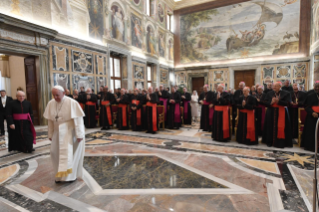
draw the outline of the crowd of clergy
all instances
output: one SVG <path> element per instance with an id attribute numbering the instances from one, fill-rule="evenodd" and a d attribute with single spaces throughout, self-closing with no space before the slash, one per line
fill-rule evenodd
<path id="1" fill-rule="evenodd" d="M 306 112 L 306 116 L 301 138 L 301 146 L 306 150 L 315 151 L 315 130 L 319 112 L 319 81 L 314 82 L 314 88 L 308 91 L 301 91 L 300 86 L 296 83 L 291 86 L 288 79 L 283 86 L 281 82 L 267 84 L 266 88 L 258 84 L 250 88 L 245 86 L 245 82 L 240 82 L 237 90 L 225 90 L 225 85 L 219 84 L 215 91 L 209 89 L 207 85 L 203 86 L 203 91 L 198 97 L 195 91 L 191 95 L 186 88 L 180 89 L 176 86 L 169 89 L 162 86 L 154 89 L 150 86 L 147 91 L 137 89 L 128 91 L 124 89 L 109 90 L 107 86 L 101 86 L 100 91 L 95 95 L 89 87 L 86 92 L 82 86 L 81 91 L 75 89 L 72 94 L 65 88 L 65 95 L 79 103 L 84 113 L 84 124 L 86 128 L 95 128 L 99 124 L 102 130 L 106 130 L 115 127 L 120 130 L 146 131 L 148 133 L 156 133 L 158 129 L 159 115 L 158 111 L 159 105 L 164 110 L 160 111 L 164 116 L 166 129 L 178 129 L 183 125 L 191 125 L 198 113 L 197 107 L 201 107 L 200 120 L 200 130 L 211 132 L 211 136 L 214 141 L 228 142 L 234 133 L 237 142 L 248 145 L 255 145 L 259 144 L 259 139 L 268 146 L 280 148 L 293 147 L 294 139 L 298 138 L 298 109 L 303 107 Z M 7 121 L 9 134 L 9 151 L 14 150 L 26 152 L 32 152 L 35 141 L 35 132 L 32 125 L 33 117 L 31 104 L 25 98 L 24 91 L 17 91 L 17 99 L 7 102 L 5 117 Z M 56 119 L 62 118 L 58 115 L 59 109 L 56 105 L 58 111 Z"/>
<path id="2" fill-rule="evenodd" d="M 237 142 L 248 145 L 255 145 L 259 144 L 259 139 L 268 146 L 278 147 L 276 148 L 292 147 L 299 135 L 298 124 L 298 108 L 304 108 L 307 114 L 301 138 L 301 146 L 310 151 L 315 151 L 315 126 L 318 119 L 319 107 L 319 80 L 314 85 L 314 89 L 304 92 L 298 83 L 291 85 L 289 80 L 285 80 L 284 85 L 280 82 L 268 83 L 266 88 L 258 84 L 250 88 L 245 86 L 245 82 L 240 82 L 237 90 L 225 90 L 225 85 L 219 84 L 215 91 L 209 89 L 207 85 L 203 86 L 203 91 L 198 97 L 194 99 L 195 92 L 189 93 L 186 88 L 180 89 L 176 86 L 169 89 L 162 86 L 155 89 L 151 87 L 147 90 L 136 89 L 132 90 L 118 89 L 113 92 L 106 87 L 101 86 L 98 94 L 93 94 L 90 88 L 85 92 L 83 87 L 80 92 L 74 90 L 72 95 L 66 90 L 67 95 L 80 103 L 86 115 L 84 121 L 86 128 L 95 128 L 98 122 L 102 130 L 110 129 L 115 125 L 120 130 L 126 130 L 130 128 L 134 131 L 147 131 L 147 133 L 155 133 L 158 129 L 158 116 L 157 105 L 163 105 L 165 109 L 165 126 L 169 129 L 178 129 L 183 125 L 191 125 L 197 105 L 201 106 L 200 130 L 211 132 L 212 140 L 224 142 L 230 141 L 234 133 Z M 113 114 L 114 106 L 118 112 L 114 120 Z M 98 119 L 96 111 L 100 111 Z"/>

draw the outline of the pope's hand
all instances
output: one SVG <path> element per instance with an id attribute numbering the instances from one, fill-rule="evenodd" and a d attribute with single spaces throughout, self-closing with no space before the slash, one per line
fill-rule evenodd
<path id="1" fill-rule="evenodd" d="M 77 138 L 77 141 L 80 142 L 84 139 L 82 138 Z"/>
<path id="2" fill-rule="evenodd" d="M 13 124 L 11 125 L 10 126 L 11 129 L 15 129 L 15 125 Z"/>
<path id="3" fill-rule="evenodd" d="M 312 114 L 314 118 L 318 118 L 318 113 L 314 112 L 312 113 L 314 114 Z"/>
<path id="4" fill-rule="evenodd" d="M 49 138 L 50 141 L 52 141 L 52 138 Z"/>

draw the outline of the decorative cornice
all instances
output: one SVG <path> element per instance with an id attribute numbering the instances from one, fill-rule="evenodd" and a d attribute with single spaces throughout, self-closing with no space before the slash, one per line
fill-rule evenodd
<path id="1" fill-rule="evenodd" d="M 9 15 L 0 14 L 0 28 L 6 29 L 15 28 L 23 29 L 25 30 L 33 33 L 36 32 L 49 39 L 56 37 L 56 36 L 58 33 L 57 31 L 52 29 L 41 26 L 28 22 L 15 18 L 8 16 Z"/>
<path id="2" fill-rule="evenodd" d="M 105 45 L 101 45 L 87 41 L 73 37 L 66 35 L 62 34 L 58 34 L 55 39 L 52 40 L 52 41 L 65 43 L 65 44 L 78 46 L 81 47 L 106 54 L 107 54 L 107 48 Z"/>
<path id="3" fill-rule="evenodd" d="M 174 10 L 178 10 L 184 8 L 193 6 L 209 2 L 217 1 L 215 0 L 180 0 L 182 1 L 174 2 Z"/>

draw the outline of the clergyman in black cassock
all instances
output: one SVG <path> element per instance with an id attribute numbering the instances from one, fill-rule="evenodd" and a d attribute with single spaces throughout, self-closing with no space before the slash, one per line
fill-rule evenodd
<path id="1" fill-rule="evenodd" d="M 12 98 L 12 97 L 6 95 L 6 91 L 5 90 L 1 90 L 0 93 L 1 91 L 1 96 L 0 100 L 1 98 L 0 111 L 0 126 L 1 132 L 0 136 L 1 136 L 5 135 L 4 122 L 4 121 L 6 118 L 6 111 L 8 104 L 9 106 L 10 101 L 14 100 Z"/>
<path id="2" fill-rule="evenodd" d="M 267 144 L 267 146 L 273 146 L 278 148 L 291 147 L 293 146 L 292 141 L 292 137 L 290 120 L 287 106 L 291 103 L 291 97 L 290 93 L 281 89 L 281 81 L 274 84 L 273 91 L 268 92 L 265 99 L 265 103 L 268 108 L 266 112 L 266 116 L 264 126 L 263 134 L 262 138 L 262 142 Z"/>
<path id="3" fill-rule="evenodd" d="M 167 128 L 172 129 L 179 129 L 180 126 L 181 128 L 181 117 L 180 104 L 181 98 L 180 94 L 176 92 L 174 87 L 172 87 L 171 92 L 170 96 L 169 94 L 168 104 L 167 123 Z"/>
<path id="4" fill-rule="evenodd" d="M 238 90 L 236 90 L 233 96 L 232 107 L 232 117 L 237 117 L 237 106 L 239 99 L 243 94 L 243 89 L 245 86 L 245 82 L 240 82 L 238 88 Z M 235 118 L 233 118 L 232 121 L 232 126 L 234 130 L 235 127 Z"/>
<path id="5" fill-rule="evenodd" d="M 163 105 L 165 109 L 165 123 L 167 120 L 167 115 L 168 107 L 167 109 L 168 103 L 169 94 L 167 90 L 165 90 L 163 85 L 160 85 L 159 90 L 157 93 L 159 98 L 159 103 L 157 104 L 162 105 Z"/>
<path id="6" fill-rule="evenodd" d="M 255 109 L 257 105 L 257 101 L 255 97 L 251 95 L 249 95 L 249 88 L 245 87 L 243 91 L 243 95 L 239 99 L 240 104 L 237 105 L 238 109 L 239 109 L 238 120 L 236 139 L 237 142 L 240 143 L 248 145 L 254 145 L 258 144 L 257 122 L 256 123 L 255 113 Z"/>
<path id="7" fill-rule="evenodd" d="M 104 87 L 103 89 L 103 93 L 101 95 L 100 107 L 99 122 L 101 128 L 102 126 L 101 130 L 105 130 L 110 129 L 113 125 L 113 116 L 112 107 L 111 105 L 115 102 L 115 98 L 113 94 L 108 91 L 108 87 Z"/>
<path id="8" fill-rule="evenodd" d="M 267 83 L 267 86 L 264 90 L 265 95 L 266 94 L 271 91 L 273 90 L 273 84 L 271 83 Z"/>
<path id="9" fill-rule="evenodd" d="M 305 150 L 311 151 L 315 152 L 315 133 L 318 133 L 318 130 L 316 130 L 316 125 L 318 120 L 319 112 L 319 81 L 316 81 L 314 89 L 312 93 L 307 96 L 305 103 L 305 109 L 307 113 L 307 115 L 305 121 L 304 128 L 302 134 L 302 139 L 301 146 L 303 146 Z M 319 134 L 318 137 L 319 139 Z"/>
<path id="10" fill-rule="evenodd" d="M 286 91 L 290 93 L 293 92 L 293 88 L 290 84 L 290 80 L 285 80 L 284 85 L 283 87 L 282 85 L 282 90 Z"/>
<path id="11" fill-rule="evenodd" d="M 143 121 L 142 109 L 143 111 L 142 105 L 143 107 L 142 102 L 141 95 L 139 95 L 138 90 L 139 89 L 135 89 L 133 94 L 131 97 L 130 105 L 131 111 L 131 122 L 130 120 L 132 130 L 135 131 L 141 131 L 143 128 L 142 119 Z"/>
<path id="12" fill-rule="evenodd" d="M 299 131 L 298 128 L 298 108 L 303 107 L 304 107 L 304 103 L 306 98 L 306 93 L 302 91 L 299 91 L 299 84 L 295 83 L 293 85 L 293 92 L 291 92 L 292 101 L 290 105 L 289 106 L 289 113 L 291 122 L 292 132 L 292 137 L 294 138 L 298 138 Z"/>
<path id="13" fill-rule="evenodd" d="M 146 97 L 147 101 L 146 108 L 146 125 L 147 133 L 156 133 L 157 130 L 158 132 L 158 117 L 157 108 L 157 104 L 159 100 L 158 96 L 156 92 L 153 92 L 153 88 L 151 86 L 148 90 L 148 93 Z"/>
<path id="14" fill-rule="evenodd" d="M 181 105 L 183 108 L 183 116 L 184 124 L 187 125 L 191 125 L 192 123 L 192 118 L 190 102 L 191 100 L 191 94 L 187 92 L 187 89 L 185 88 L 183 88 L 183 93 L 181 95 Z"/>
<path id="15" fill-rule="evenodd" d="M 17 91 L 17 99 L 10 102 L 7 108 L 7 123 L 9 127 L 8 131 L 9 135 L 9 139 L 8 152 L 15 150 L 26 153 L 30 153 L 34 151 L 33 146 L 35 143 L 36 136 L 33 124 L 33 113 L 31 103 L 25 99 L 25 93 L 22 91 Z"/>
<path id="16" fill-rule="evenodd" d="M 219 84 L 216 92 L 213 97 L 214 111 L 213 119 L 212 132 L 212 136 L 213 140 L 218 141 L 226 141 L 230 140 L 231 136 L 231 132 L 230 111 L 230 94 L 224 91 L 225 88 L 223 84 Z"/>
<path id="17" fill-rule="evenodd" d="M 266 110 L 265 101 L 266 93 L 262 92 L 264 91 L 263 86 L 259 86 L 257 90 L 257 92 L 255 96 L 257 102 L 257 106 L 255 109 L 255 114 L 257 121 L 257 132 L 258 136 L 262 136 L 263 128 L 264 130 L 264 125 Z"/>
<path id="18" fill-rule="evenodd" d="M 214 94 L 214 92 L 210 91 L 208 91 L 208 87 L 206 84 L 203 88 L 203 92 L 201 93 L 199 97 L 198 102 L 201 106 L 201 112 L 200 129 L 202 129 L 204 131 L 209 131 L 209 133 L 212 129 L 213 119 L 214 108 L 208 106 L 212 105 L 213 98 Z"/>
<path id="19" fill-rule="evenodd" d="M 125 130 L 129 129 L 129 124 L 128 107 L 130 102 L 129 100 L 129 96 L 126 94 L 124 89 L 121 89 L 121 96 L 116 100 L 118 104 L 117 115 L 117 128 L 120 130 Z"/>
<path id="20" fill-rule="evenodd" d="M 82 95 L 79 97 L 81 100 L 85 105 L 85 111 L 84 109 L 85 115 L 84 119 L 85 127 L 88 128 L 95 128 L 96 126 L 97 121 L 96 120 L 97 100 L 98 100 L 97 96 L 94 94 L 90 88 L 88 88 L 87 91 L 86 95 Z"/>

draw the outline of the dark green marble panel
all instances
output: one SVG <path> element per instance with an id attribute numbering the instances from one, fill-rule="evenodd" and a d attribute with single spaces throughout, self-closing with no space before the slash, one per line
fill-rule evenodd
<path id="1" fill-rule="evenodd" d="M 173 188 L 228 188 L 220 184 L 179 166 L 155 156 L 104 156 L 100 157 L 84 157 L 84 167 L 103 189 L 149 189 L 154 188 L 156 189 Z"/>

